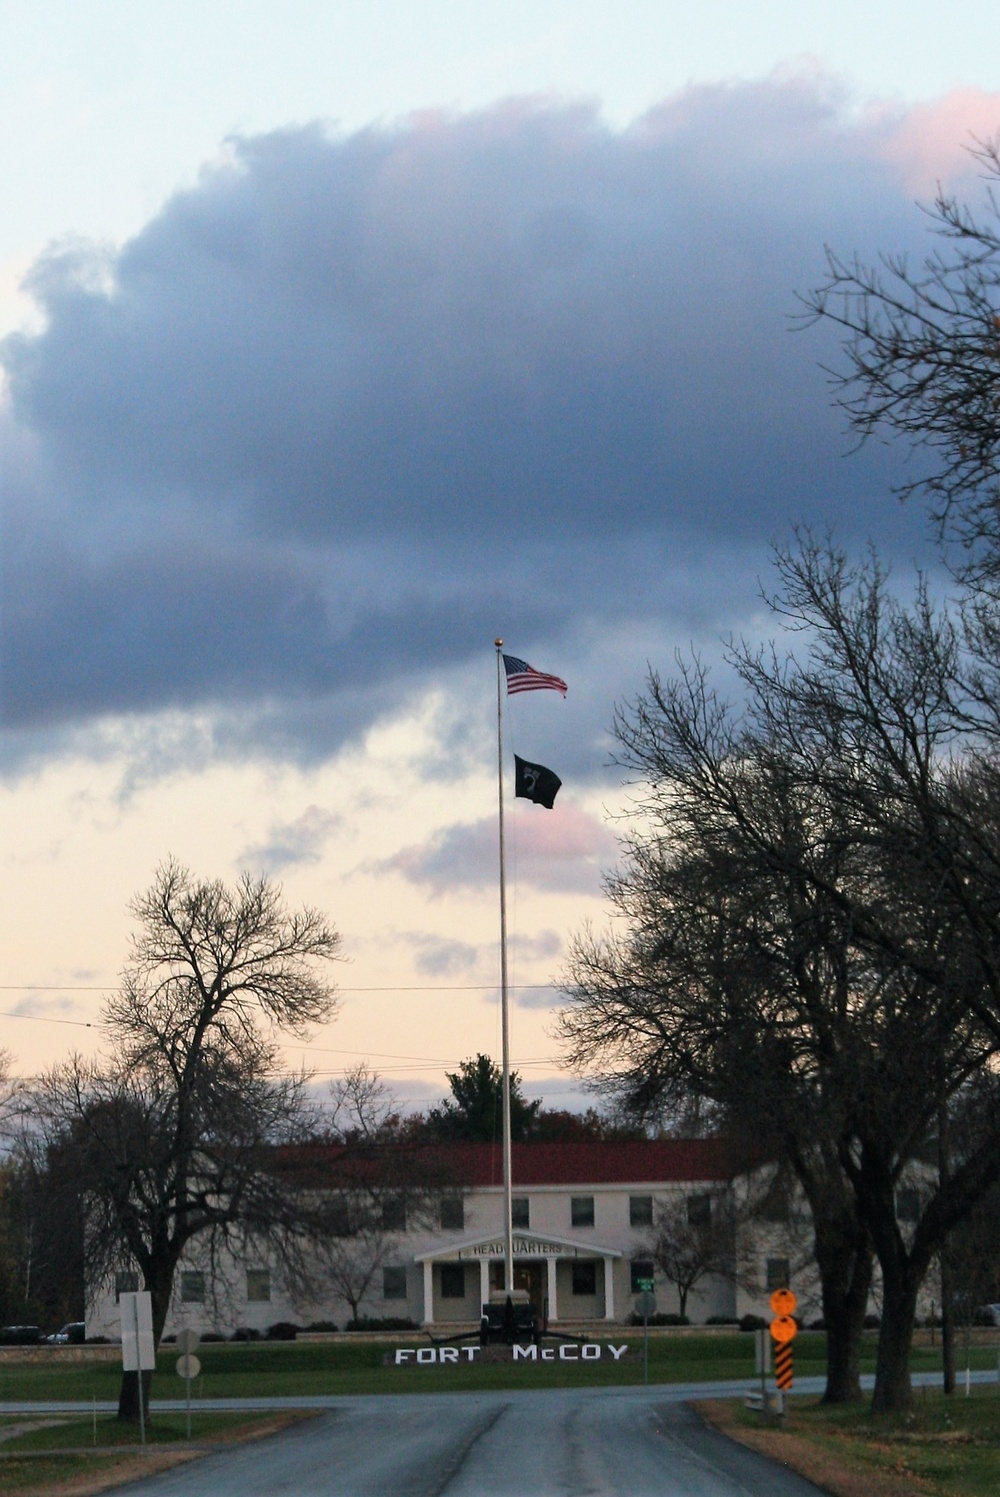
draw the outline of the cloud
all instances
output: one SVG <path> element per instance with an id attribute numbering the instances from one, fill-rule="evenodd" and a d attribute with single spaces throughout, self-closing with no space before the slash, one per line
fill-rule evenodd
<path id="1" fill-rule="evenodd" d="M 525 805 L 520 814 L 508 821 L 508 882 L 544 890 L 600 894 L 601 872 L 615 856 L 617 845 L 613 836 L 597 818 L 583 811 L 568 801 L 549 811 Z M 423 843 L 408 846 L 389 858 L 366 866 L 364 871 L 377 875 L 396 873 L 438 895 L 456 887 L 482 887 L 498 882 L 497 823 L 491 818 L 441 828 Z"/>
<path id="2" fill-rule="evenodd" d="M 43 993 L 33 993 L 4 1006 L 9 1016 L 26 1019 L 74 1021 L 83 1011 L 78 1001 L 65 995 L 55 994 L 50 996 Z M 82 1028 L 87 1022 L 81 1019 L 79 1022 Z"/>
<path id="3" fill-rule="evenodd" d="M 514 1003 L 519 1007 L 540 1010 L 547 1010 L 556 1008 L 562 1005 L 565 1001 L 564 995 L 554 987 L 547 985 L 525 987 L 521 986 L 515 987 L 512 995 Z"/>
<path id="4" fill-rule="evenodd" d="M 242 866 L 275 874 L 290 866 L 318 863 L 321 859 L 326 842 L 336 829 L 342 825 L 342 817 L 316 805 L 311 805 L 293 822 L 274 825 L 264 843 L 249 846 L 237 859 Z"/>
<path id="5" fill-rule="evenodd" d="M 414 965 L 419 972 L 431 976 L 443 977 L 469 974 L 475 971 L 481 956 L 482 948 L 458 940 L 440 937 L 428 933 L 410 932 L 405 938 L 416 950 Z"/>
<path id="6" fill-rule="evenodd" d="M 967 105 L 851 114 L 827 80 L 815 75 L 686 90 L 623 131 L 609 128 L 593 106 L 512 101 L 472 115 L 428 116 L 333 137 L 317 125 L 244 139 L 119 249 L 73 241 L 50 248 L 27 277 L 43 322 L 2 346 L 10 399 L 0 418 L 0 480 L 6 500 L 0 688 L 5 723 L 34 751 L 71 730 L 171 711 L 217 715 L 216 752 L 328 753 L 433 676 L 456 687 L 496 629 L 555 669 L 578 662 L 583 682 L 606 634 L 630 635 L 638 667 L 662 643 L 702 638 L 749 618 L 767 541 L 795 519 L 833 524 L 844 541 L 872 535 L 905 559 L 920 547 L 921 517 L 886 498 L 897 456 L 875 446 L 852 459 L 817 364 L 835 353 L 823 331 L 789 336 L 795 293 L 822 277 L 824 242 L 863 253 L 925 245 L 925 226 L 911 202 L 915 182 Z M 593 741 L 624 672 L 600 677 L 601 703 L 573 722 L 581 763 L 595 764 Z M 978 127 L 993 105 L 984 95 L 973 110 Z"/>
<path id="7" fill-rule="evenodd" d="M 548 929 L 532 934 L 514 933 L 509 941 L 510 948 L 516 957 L 526 960 L 543 960 L 555 958 L 561 954 L 563 947 L 562 937 L 555 930 Z"/>

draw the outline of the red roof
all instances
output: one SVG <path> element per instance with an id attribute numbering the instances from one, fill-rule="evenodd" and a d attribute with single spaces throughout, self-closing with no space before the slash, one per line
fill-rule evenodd
<path id="1" fill-rule="evenodd" d="M 731 1149 L 724 1139 L 677 1140 L 677 1139 L 618 1142 L 583 1141 L 515 1143 L 512 1147 L 512 1180 L 516 1186 L 626 1184 L 729 1180 L 735 1172 Z M 448 1161 L 460 1182 L 471 1187 L 502 1184 L 502 1147 L 498 1144 L 473 1143 L 452 1145 L 447 1151 Z"/>
<path id="2" fill-rule="evenodd" d="M 728 1181 L 742 1168 L 730 1141 L 719 1138 L 685 1140 L 673 1139 L 606 1142 L 588 1140 L 514 1143 L 511 1175 L 515 1187 L 573 1185 L 586 1186 Z M 498 1142 L 419 1145 L 394 1151 L 393 1162 L 403 1176 L 407 1171 L 407 1155 L 425 1176 L 468 1188 L 502 1185 L 502 1145 Z M 308 1170 L 316 1183 L 347 1184 L 352 1177 L 362 1181 L 376 1165 L 373 1158 L 336 1144 L 316 1143 L 280 1149 L 279 1155 L 285 1164 Z"/>

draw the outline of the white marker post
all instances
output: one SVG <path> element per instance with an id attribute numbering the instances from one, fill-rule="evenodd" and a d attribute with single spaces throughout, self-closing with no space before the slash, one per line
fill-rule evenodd
<path id="1" fill-rule="evenodd" d="M 122 1339 L 123 1371 L 137 1373 L 141 1443 L 145 1445 L 145 1427 L 143 1371 L 155 1369 L 155 1349 L 153 1337 L 151 1295 L 147 1290 L 132 1293 L 128 1292 L 120 1294 Z"/>
<path id="2" fill-rule="evenodd" d="M 190 1329 L 182 1329 L 177 1336 L 177 1348 L 180 1353 L 176 1367 L 176 1372 L 186 1380 L 186 1437 L 190 1442 L 191 1436 L 191 1379 L 199 1375 L 201 1368 L 200 1360 L 194 1354 L 200 1342 L 198 1333 Z"/>

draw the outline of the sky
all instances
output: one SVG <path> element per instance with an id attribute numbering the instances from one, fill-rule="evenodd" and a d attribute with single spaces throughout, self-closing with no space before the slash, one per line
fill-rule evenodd
<path id="1" fill-rule="evenodd" d="M 323 908 L 344 936 L 337 1020 L 285 1053 L 324 1082 L 364 1058 L 414 1107 L 440 1096 L 446 1071 L 480 1050 L 499 1055 L 495 640 L 570 686 L 505 702 L 507 798 L 514 751 L 552 767 L 564 781 L 553 811 L 508 799 L 513 1056 L 530 1092 L 553 1106 L 582 1104 L 580 1084 L 561 1069 L 552 1023 L 569 944 L 584 924 L 607 919 L 601 876 L 614 867 L 630 794 L 613 765 L 612 716 L 682 650 L 718 663 L 723 635 L 765 637 L 768 548 L 804 522 L 854 549 L 874 540 L 902 576 L 927 554 L 922 515 L 891 497 L 902 454 L 878 443 L 854 454 L 823 373 L 839 354 L 827 329 L 795 327 L 798 297 L 822 280 L 826 244 L 844 253 L 927 252 L 926 204 L 940 182 L 978 204 L 984 189 L 967 146 L 1000 130 L 1000 70 L 986 4 L 930 5 L 654 3 L 318 3 L 0 0 L 0 569 L 0 882 L 2 1042 L 23 1076 L 100 1043 L 99 1008 L 128 954 L 129 902 L 170 854 L 208 878 L 260 871 L 281 881 L 289 903 Z"/>

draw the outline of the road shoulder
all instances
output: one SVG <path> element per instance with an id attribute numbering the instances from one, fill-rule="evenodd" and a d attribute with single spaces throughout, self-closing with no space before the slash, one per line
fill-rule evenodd
<path id="1" fill-rule="evenodd" d="M 296 1410 L 277 1413 L 268 1418 L 219 1432 L 211 1438 L 173 1447 L 149 1447 L 147 1451 L 111 1447 L 65 1451 L 54 1457 L 45 1452 L 12 1454 L 0 1461 L 0 1487 L 4 1463 L 11 1461 L 44 1464 L 48 1469 L 39 1472 L 39 1483 L 21 1483 L 13 1489 L 22 1497 L 93 1497 L 164 1472 L 186 1463 L 214 1453 L 227 1446 L 242 1445 L 274 1436 L 298 1424 L 316 1417 L 314 1411 Z M 101 1463 L 98 1467 L 68 1474 L 62 1479 L 52 1473 L 50 1462 L 75 1455 Z"/>
<path id="2" fill-rule="evenodd" d="M 898 1476 L 852 1462 L 849 1456 L 840 1457 L 807 1438 L 786 1430 L 751 1426 L 741 1422 L 739 1401 L 714 1399 L 697 1401 L 692 1406 L 707 1424 L 737 1442 L 765 1456 L 778 1465 L 796 1472 L 835 1497 L 915 1497 L 913 1473 Z"/>

